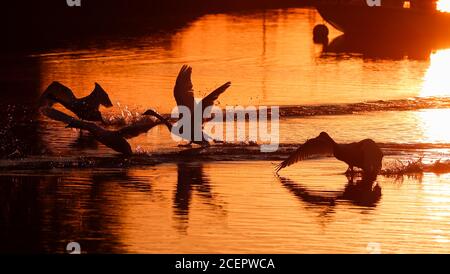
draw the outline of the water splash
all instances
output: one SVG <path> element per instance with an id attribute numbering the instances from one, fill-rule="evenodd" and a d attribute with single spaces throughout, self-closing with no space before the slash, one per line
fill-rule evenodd
<path id="1" fill-rule="evenodd" d="M 105 113 L 104 116 L 104 124 L 107 126 L 111 126 L 116 127 L 129 125 L 133 123 L 148 120 L 155 120 L 147 116 L 143 116 L 138 109 L 131 109 L 126 105 L 122 106 L 120 102 L 116 103 L 118 109 L 113 112 Z"/>
<path id="2" fill-rule="evenodd" d="M 424 163 L 422 158 L 416 160 L 402 161 L 398 160 L 389 164 L 386 168 L 381 171 L 380 175 L 391 176 L 415 175 L 422 174 L 428 172 L 433 172 L 431 173 L 439 174 L 450 173 L 450 160 L 441 161 L 441 159 L 430 163 Z"/>

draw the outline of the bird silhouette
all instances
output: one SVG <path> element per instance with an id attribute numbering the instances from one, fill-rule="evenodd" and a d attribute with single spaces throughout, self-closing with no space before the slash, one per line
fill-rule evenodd
<path id="1" fill-rule="evenodd" d="M 101 113 L 98 106 L 102 105 L 106 107 L 111 107 L 113 106 L 108 95 L 98 83 L 95 83 L 95 87 L 91 94 L 82 98 L 76 98 L 71 89 L 56 81 L 49 85 L 40 98 L 40 107 L 52 107 L 55 103 L 59 103 L 72 112 L 80 119 L 88 121 L 103 121 Z"/>
<path id="2" fill-rule="evenodd" d="M 167 118 L 165 118 L 160 114 L 154 110 L 153 109 L 149 109 L 141 115 L 152 116 L 156 118 L 163 124 L 167 127 L 169 131 L 172 131 L 173 126 L 169 121 Z"/>
<path id="3" fill-rule="evenodd" d="M 200 114 L 203 118 L 203 114 L 209 115 L 211 113 L 205 113 L 205 109 L 213 105 L 220 95 L 224 92 L 231 86 L 231 82 L 227 82 L 199 101 L 197 102 L 194 97 L 192 80 L 191 79 L 192 72 L 192 68 L 186 65 L 183 65 L 177 77 L 176 82 L 174 89 L 174 95 L 176 102 L 178 106 L 183 106 L 187 107 L 190 111 L 191 115 L 191 134 L 190 143 L 205 144 L 209 138 L 205 138 L 205 135 L 202 128 L 195 125 L 194 115 L 195 111 L 201 112 Z M 202 131 L 202 141 L 193 140 L 195 136 L 195 132 L 200 130 Z"/>
<path id="4" fill-rule="evenodd" d="M 160 121 L 142 120 L 116 130 L 108 130 L 101 127 L 94 123 L 80 120 L 52 108 L 47 107 L 42 109 L 41 112 L 46 116 L 54 120 L 66 123 L 68 128 L 75 128 L 85 130 L 90 132 L 94 139 L 106 146 L 116 151 L 126 155 L 132 155 L 132 150 L 130 144 L 125 140 L 135 137 L 148 131 L 161 123 Z"/>
<path id="5" fill-rule="evenodd" d="M 383 153 L 376 143 L 370 139 L 365 139 L 359 142 L 344 144 L 338 144 L 325 132 L 321 132 L 318 137 L 308 140 L 294 152 L 284 161 L 277 165 L 276 170 L 277 174 L 282 169 L 313 156 L 324 155 L 332 155 L 337 159 L 346 163 L 349 167 L 348 171 L 353 172 L 355 167 L 361 168 L 363 171 L 363 175 L 367 176 L 367 178 L 376 178 L 381 169 L 382 165 Z"/>
<path id="6" fill-rule="evenodd" d="M 145 112 L 141 115 L 152 116 L 159 120 L 162 125 L 163 123 L 172 134 L 176 134 L 178 135 L 176 131 L 172 131 L 173 127 L 173 124 L 166 118 L 162 116 L 162 115 L 151 109 L 150 109 Z M 208 141 L 207 140 L 197 141 L 194 140 L 193 142 L 192 139 L 188 145 L 188 146 L 192 143 L 197 144 L 203 146 L 209 145 Z M 214 142 L 219 143 L 221 142 L 217 140 L 213 140 Z M 202 133 L 205 135 L 206 135 L 206 133 Z M 182 146 L 186 146 L 184 145 L 179 145 Z M 180 136 L 178 137 L 182 137 L 184 136 Z"/>

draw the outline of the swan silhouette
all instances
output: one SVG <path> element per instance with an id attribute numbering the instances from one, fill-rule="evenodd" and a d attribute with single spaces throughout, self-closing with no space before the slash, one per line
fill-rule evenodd
<path id="1" fill-rule="evenodd" d="M 144 121 L 139 121 L 116 130 L 108 130 L 101 127 L 94 123 L 80 120 L 52 108 L 42 108 L 41 112 L 46 116 L 54 120 L 66 123 L 68 128 L 76 128 L 88 131 L 90 132 L 94 139 L 106 146 L 120 153 L 127 155 L 132 155 L 132 150 L 130 145 L 126 139 L 134 138 L 141 134 L 145 133 L 157 125 L 162 124 L 158 120 L 157 122 L 148 120 Z"/>
<path id="2" fill-rule="evenodd" d="M 206 140 L 210 138 L 204 138 L 205 134 L 202 127 L 196 127 L 195 124 L 194 115 L 195 111 L 201 111 L 201 115 L 205 114 L 205 109 L 213 105 L 220 95 L 224 92 L 231 86 L 231 82 L 226 83 L 216 89 L 197 103 L 195 99 L 193 91 L 193 86 L 191 78 L 192 72 L 192 67 L 185 65 L 183 65 L 177 77 L 176 82 L 174 89 L 174 95 L 176 102 L 178 106 L 183 106 L 187 107 L 190 111 L 191 115 L 191 133 L 190 144 L 194 143 L 204 145 L 209 142 Z M 202 130 L 202 141 L 194 141 L 195 131 Z"/>
<path id="3" fill-rule="evenodd" d="M 169 131 L 169 132 L 173 133 L 172 131 L 173 125 L 169 120 L 161 115 L 155 111 L 151 109 L 150 109 L 145 112 L 142 114 L 148 116 L 152 116 L 156 118 L 160 121 L 160 123 L 165 125 Z M 203 146 L 210 144 L 205 140 L 201 141 L 190 141 L 190 144 L 193 143 Z"/>
<path id="4" fill-rule="evenodd" d="M 72 112 L 80 119 L 88 121 L 103 121 L 101 113 L 98 106 L 102 105 L 106 107 L 112 107 L 113 105 L 108 95 L 100 85 L 96 83 L 93 91 L 88 96 L 81 98 L 76 98 L 71 89 L 56 81 L 49 85 L 40 98 L 40 107 L 52 107 L 54 103 L 59 103 Z"/>
<path id="5" fill-rule="evenodd" d="M 277 174 L 282 169 L 315 155 L 332 155 L 337 159 L 344 162 L 349 166 L 348 171 L 353 172 L 355 167 L 361 168 L 363 170 L 363 174 L 369 178 L 376 178 L 381 169 L 382 165 L 383 153 L 376 143 L 371 139 L 365 139 L 358 142 L 346 144 L 338 144 L 325 132 L 321 132 L 318 137 L 308 140 L 294 152 L 284 161 L 277 165 L 276 170 Z"/>
<path id="6" fill-rule="evenodd" d="M 160 114 L 154 110 L 153 109 L 149 109 L 141 115 L 152 116 L 156 118 L 163 124 L 167 127 L 169 131 L 172 131 L 173 126 L 169 121 L 167 118 L 165 118 Z"/>

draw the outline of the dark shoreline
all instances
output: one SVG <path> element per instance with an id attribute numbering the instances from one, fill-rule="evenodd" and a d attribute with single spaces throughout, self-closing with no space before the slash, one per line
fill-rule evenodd
<path id="1" fill-rule="evenodd" d="M 193 0 L 189 1 L 169 0 L 164 1 L 158 0 L 137 0 L 130 3 L 124 0 L 113 0 L 81 1 L 82 7 L 68 7 L 65 0 L 51 0 L 35 2 L 27 1 L 7 2 L 0 17 L 0 24 L 4 39 L 0 45 L 1 49 L 10 51 L 33 50 L 52 48 L 62 40 L 67 39 L 88 39 L 93 37 L 106 35 L 111 36 L 134 36 L 157 32 L 170 32 L 183 27 L 202 15 L 218 13 L 293 7 L 306 7 L 311 0 L 281 0 L 277 1 L 265 0 Z"/>

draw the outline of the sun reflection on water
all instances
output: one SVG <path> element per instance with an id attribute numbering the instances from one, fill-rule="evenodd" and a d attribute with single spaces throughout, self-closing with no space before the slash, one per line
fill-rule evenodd
<path id="1" fill-rule="evenodd" d="M 422 141 L 428 143 L 450 143 L 450 126 L 447 125 L 445 121 L 450 121 L 450 109 L 430 109 L 428 110 L 417 111 L 417 115 L 421 124 L 423 131 Z"/>
<path id="2" fill-rule="evenodd" d="M 444 12 L 450 12 L 450 1 L 448 0 L 439 0 L 437 3 L 437 10 Z"/>
<path id="3" fill-rule="evenodd" d="M 443 49 L 435 52 L 431 54 L 430 59 L 430 66 L 427 71 L 424 77 L 424 81 L 422 89 L 420 95 L 424 97 L 435 96 L 450 96 L 450 79 L 449 75 L 450 67 L 450 49 Z"/>
<path id="4" fill-rule="evenodd" d="M 448 71 L 450 71 L 450 49 L 445 49 L 434 52 L 430 56 L 430 65 L 425 74 L 420 96 L 423 97 L 450 97 L 450 78 L 448 75 Z M 444 122 L 450 120 L 450 109 L 428 109 L 426 110 L 418 111 L 417 116 L 421 123 L 421 127 L 423 130 L 422 142 L 433 143 L 450 143 L 450 127 Z"/>

